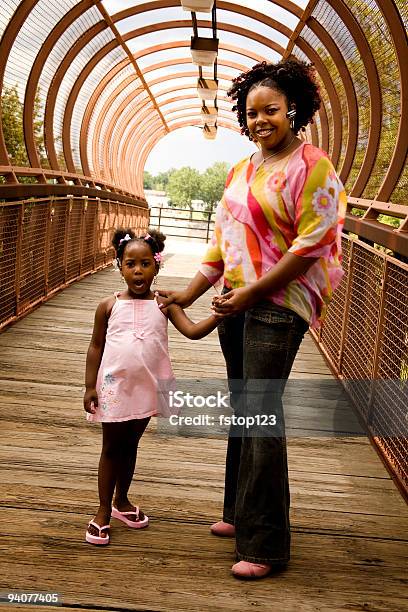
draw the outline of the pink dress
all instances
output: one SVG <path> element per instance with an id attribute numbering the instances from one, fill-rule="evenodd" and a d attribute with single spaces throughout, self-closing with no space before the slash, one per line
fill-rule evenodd
<path id="1" fill-rule="evenodd" d="M 144 418 L 159 414 L 167 417 L 169 413 L 169 391 L 174 390 L 175 382 L 168 352 L 168 320 L 159 308 L 156 300 L 144 300 L 138 299 L 120 300 L 115 293 L 116 299 L 109 318 L 104 350 L 98 373 L 96 387 L 99 403 L 95 414 L 87 414 L 88 421 L 105 422 L 117 422 Z"/>

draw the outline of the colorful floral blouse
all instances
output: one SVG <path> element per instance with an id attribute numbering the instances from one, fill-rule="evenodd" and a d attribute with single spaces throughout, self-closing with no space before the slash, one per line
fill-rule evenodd
<path id="1" fill-rule="evenodd" d="M 346 199 L 345 191 L 326 153 L 310 144 L 304 142 L 297 150 L 285 158 L 272 163 L 255 165 L 250 158 L 246 158 L 233 167 L 228 176 L 223 197 L 217 209 L 214 233 L 200 270 L 213 285 L 224 275 L 224 284 L 230 288 L 242 287 L 256 281 L 274 266 L 287 251 L 299 256 L 316 258 L 316 262 L 302 275 L 283 288 L 267 296 L 271 301 L 294 311 L 313 326 L 318 326 L 324 316 L 325 308 L 342 277 L 341 258 L 341 232 L 344 222 Z"/>

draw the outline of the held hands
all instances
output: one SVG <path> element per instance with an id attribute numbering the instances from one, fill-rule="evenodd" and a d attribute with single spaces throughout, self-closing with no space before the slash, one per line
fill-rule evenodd
<path id="1" fill-rule="evenodd" d="M 237 314 L 247 310 L 253 306 L 258 301 L 249 287 L 243 287 L 232 290 L 226 294 L 221 296 L 215 296 L 212 301 L 212 310 L 215 316 L 225 316 Z"/>
<path id="2" fill-rule="evenodd" d="M 158 298 L 159 307 L 166 315 L 166 309 L 170 304 L 175 303 L 179 305 L 184 309 L 191 305 L 192 301 L 186 291 L 170 291 L 162 289 L 158 289 L 154 291 L 156 298 Z"/>
<path id="3" fill-rule="evenodd" d="M 98 406 L 98 396 L 95 388 L 92 389 L 87 389 L 85 392 L 83 403 L 84 403 L 84 407 L 85 411 L 91 414 L 95 414 L 96 413 L 96 409 Z"/>

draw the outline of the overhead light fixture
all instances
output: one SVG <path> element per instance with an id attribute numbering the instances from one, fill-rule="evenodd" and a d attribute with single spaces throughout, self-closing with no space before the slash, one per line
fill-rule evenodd
<path id="1" fill-rule="evenodd" d="M 206 139 L 213 140 L 216 138 L 217 132 L 217 126 L 214 126 L 204 125 L 203 134 Z"/>
<path id="2" fill-rule="evenodd" d="M 197 82 L 197 92 L 199 96 L 202 100 L 215 100 L 217 95 L 218 87 L 218 81 L 211 79 L 199 78 Z"/>
<path id="3" fill-rule="evenodd" d="M 203 124 L 207 124 L 209 126 L 213 126 L 216 124 L 218 116 L 218 111 L 219 110 L 214 107 L 210 108 L 206 106 L 203 106 L 201 112 L 201 116 L 202 122 Z"/>
<path id="4" fill-rule="evenodd" d="M 200 66 L 212 66 L 214 63 L 217 56 L 218 50 L 218 38 L 209 38 L 197 37 L 193 36 L 191 39 L 191 48 L 192 59 L 193 63 Z"/>
<path id="5" fill-rule="evenodd" d="M 188 11 L 195 12 L 211 12 L 213 8 L 214 0 L 181 0 L 181 4 L 183 9 Z"/>

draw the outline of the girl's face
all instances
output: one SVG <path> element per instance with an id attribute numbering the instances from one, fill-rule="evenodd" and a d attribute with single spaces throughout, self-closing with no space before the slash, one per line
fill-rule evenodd
<path id="1" fill-rule="evenodd" d="M 252 137 L 260 144 L 264 157 L 272 153 L 277 148 L 278 150 L 286 146 L 290 142 L 293 137 L 293 133 L 290 127 L 290 121 L 286 116 L 288 109 L 288 105 L 286 96 L 277 90 L 266 86 L 259 86 L 251 90 L 248 94 L 246 102 L 246 118 L 247 126 Z"/>
<path id="2" fill-rule="evenodd" d="M 154 259 L 153 254 L 149 245 L 140 241 L 131 241 L 125 248 L 123 255 L 121 266 L 121 272 L 128 286 L 128 291 L 131 296 L 137 298 L 142 299 L 150 296 L 150 288 L 154 278 L 157 273 L 157 265 Z"/>

